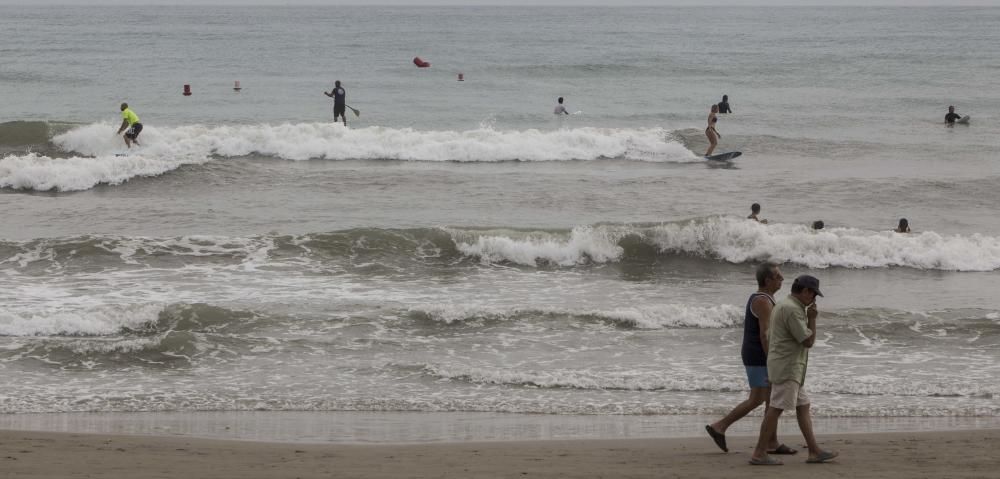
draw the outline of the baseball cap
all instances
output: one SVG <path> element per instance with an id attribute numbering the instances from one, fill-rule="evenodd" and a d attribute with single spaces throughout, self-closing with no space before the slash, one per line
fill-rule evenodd
<path id="1" fill-rule="evenodd" d="M 797 287 L 808 288 L 812 290 L 819 296 L 824 296 L 821 292 L 819 288 L 819 280 L 811 275 L 801 275 L 796 278 L 793 283 L 793 287 Z"/>

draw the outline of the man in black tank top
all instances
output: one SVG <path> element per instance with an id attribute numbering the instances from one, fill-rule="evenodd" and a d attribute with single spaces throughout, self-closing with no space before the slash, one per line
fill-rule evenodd
<path id="1" fill-rule="evenodd" d="M 345 127 L 347 126 L 345 113 L 346 111 L 346 90 L 341 85 L 341 83 L 338 79 L 335 83 L 334 89 L 328 93 L 324 91 L 324 94 L 329 97 L 334 98 L 334 105 L 333 109 L 334 117 L 334 124 L 339 116 L 341 118 Z"/>
<path id="2" fill-rule="evenodd" d="M 706 430 L 720 449 L 728 453 L 725 437 L 726 430 L 734 423 L 768 401 L 770 396 L 770 385 L 767 378 L 767 337 L 769 320 L 772 307 L 775 303 L 773 296 L 781 288 L 783 277 L 778 266 L 773 263 L 765 263 L 758 266 L 755 271 L 758 290 L 749 297 L 746 307 L 741 355 L 750 387 L 749 398 L 738 405 L 722 419 L 710 425 L 706 425 Z M 776 434 L 770 440 L 769 454 L 795 454 L 797 451 L 779 443 Z"/>

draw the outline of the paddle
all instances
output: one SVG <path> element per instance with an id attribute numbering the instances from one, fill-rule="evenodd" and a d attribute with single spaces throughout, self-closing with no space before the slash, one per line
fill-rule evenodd
<path id="1" fill-rule="evenodd" d="M 352 107 L 345 105 L 345 106 L 353 112 L 356 116 L 356 117 L 360 117 L 360 110 L 352 108 Z"/>

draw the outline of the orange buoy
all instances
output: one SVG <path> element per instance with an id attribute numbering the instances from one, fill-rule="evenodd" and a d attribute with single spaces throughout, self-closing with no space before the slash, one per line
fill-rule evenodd
<path id="1" fill-rule="evenodd" d="M 192 95 L 191 88 L 189 84 L 185 84 L 184 86 L 183 84 L 183 95 L 186 96 L 190 96 Z"/>
<path id="2" fill-rule="evenodd" d="M 464 81 L 464 74 L 462 73 L 458 73 L 458 77 L 457 81 Z"/>
<path id="3" fill-rule="evenodd" d="M 233 90 L 238 92 L 241 90 L 240 81 L 238 80 L 236 80 L 234 85 Z"/>
<path id="4" fill-rule="evenodd" d="M 431 66 L 431 64 L 430 63 L 423 60 L 418 56 L 413 58 L 413 62 L 417 67 L 422 68 L 426 68 Z"/>

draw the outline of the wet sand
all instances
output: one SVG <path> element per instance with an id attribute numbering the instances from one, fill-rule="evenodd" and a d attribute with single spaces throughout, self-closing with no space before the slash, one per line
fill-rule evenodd
<path id="1" fill-rule="evenodd" d="M 1000 456 L 994 447 L 1000 442 L 1000 429 L 956 431 L 820 435 L 821 446 L 840 451 L 841 456 L 829 464 L 805 464 L 806 452 L 784 457 L 785 466 L 765 467 L 747 465 L 754 438 L 747 436 L 729 437 L 730 453 L 722 453 L 707 437 L 656 439 L 565 440 L 458 443 L 355 445 L 278 443 L 218 440 L 171 436 L 134 436 L 0 430 L 0 477 L 7 478 L 238 478 L 319 478 L 342 477 L 385 478 L 525 478 L 530 477 L 645 478 L 717 478 L 765 476 L 772 478 L 878 477 L 883 478 L 986 478 L 1000 475 Z M 789 446 L 802 447 L 801 438 L 790 436 L 783 439 Z"/>

